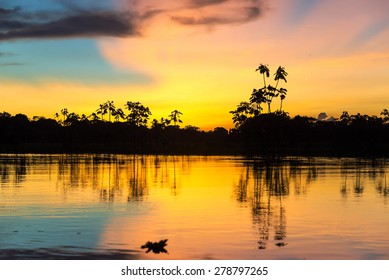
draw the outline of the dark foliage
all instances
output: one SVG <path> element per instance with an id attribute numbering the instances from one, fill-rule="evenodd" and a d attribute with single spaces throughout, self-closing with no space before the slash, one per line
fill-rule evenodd
<path id="1" fill-rule="evenodd" d="M 165 154 L 225 154 L 230 153 L 228 131 L 223 128 L 217 128 L 213 131 L 205 132 L 193 126 L 182 128 L 176 125 L 158 126 L 148 128 L 144 125 L 135 124 L 131 122 L 112 122 L 96 120 L 91 121 L 87 119 L 76 119 L 72 121 L 57 121 L 52 119 L 38 118 L 30 120 L 24 115 L 19 114 L 15 116 L 5 113 L 0 113 L 0 152 L 5 153 L 11 152 L 20 153 L 120 153 Z"/>
<path id="2" fill-rule="evenodd" d="M 245 147 L 245 153 L 258 154 L 278 154 L 340 156 L 389 156 L 389 147 L 387 139 L 389 139 L 389 125 L 381 118 L 357 114 L 353 116 L 347 121 L 342 120 L 330 121 L 319 121 L 313 118 L 297 116 L 292 119 L 285 114 L 278 114 L 264 114 L 250 118 L 235 130 L 236 137 Z"/>
<path id="3" fill-rule="evenodd" d="M 335 156 L 389 156 L 389 125 L 386 119 L 373 116 L 343 114 L 339 120 L 331 121 L 319 121 L 313 118 L 301 116 L 291 118 L 285 113 L 279 113 L 262 114 L 248 118 L 238 127 L 229 131 L 221 127 L 216 128 L 212 131 L 205 132 L 194 126 L 188 126 L 181 128 L 176 125 L 155 125 L 150 128 L 128 122 L 112 122 L 96 120 L 79 119 L 63 124 L 53 119 L 37 118 L 30 120 L 23 113 L 12 116 L 7 113 L 0 113 L 0 152 L 6 153 L 120 153 L 163 154 L 243 154 L 266 155 L 312 155 Z"/>

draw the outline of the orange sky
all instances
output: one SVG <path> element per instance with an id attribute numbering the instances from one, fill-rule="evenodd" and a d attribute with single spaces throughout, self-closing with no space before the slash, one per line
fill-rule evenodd
<path id="1" fill-rule="evenodd" d="M 89 114 L 97 109 L 98 105 L 112 99 L 118 107 L 123 106 L 128 101 L 139 101 L 150 108 L 153 114 L 151 118 L 167 117 L 175 108 L 183 112 L 183 125 L 194 125 L 206 130 L 219 126 L 232 127 L 230 110 L 234 110 L 239 102 L 248 100 L 253 88 L 262 87 L 262 79 L 255 70 L 260 63 L 268 64 L 273 73 L 280 64 L 289 72 L 287 84 L 283 84 L 289 91 L 283 107 L 292 116 L 299 114 L 317 117 L 320 112 L 326 112 L 328 116 L 339 117 L 342 112 L 370 114 L 379 115 L 383 108 L 389 108 L 389 19 L 388 15 L 389 3 L 383 0 L 346 0 L 342 1 L 328 0 L 319 1 L 293 0 L 255 1 L 260 13 L 255 17 L 247 12 L 250 1 L 161 1 L 149 0 L 140 2 L 114 0 L 114 9 L 135 10 L 143 15 L 151 11 L 160 11 L 142 24 L 139 36 L 97 36 L 89 39 L 94 41 L 96 53 L 105 69 L 110 69 L 110 75 L 104 74 L 94 82 L 70 77 L 71 73 L 77 74 L 85 68 L 98 69 L 91 60 L 82 60 L 84 56 L 74 57 L 79 47 L 75 47 L 70 55 L 57 54 L 54 47 L 48 47 L 46 52 L 39 54 L 43 59 L 29 63 L 12 63 L 27 53 L 32 57 L 39 50 L 33 40 L 45 43 L 54 40 L 54 44 L 71 44 L 75 39 L 40 39 L 34 38 L 0 42 L 0 111 L 7 111 L 13 114 L 24 113 L 31 117 L 37 115 L 51 117 L 65 107 L 79 114 Z M 146 82 L 123 81 L 117 82 L 115 74 L 125 72 L 138 73 L 148 78 Z M 30 79 L 31 73 L 23 74 L 31 68 L 39 78 Z M 279 100 L 274 100 L 272 110 L 279 108 Z M 66 59 L 75 61 L 73 66 L 67 64 Z M 62 65 L 66 67 L 60 72 Z"/>

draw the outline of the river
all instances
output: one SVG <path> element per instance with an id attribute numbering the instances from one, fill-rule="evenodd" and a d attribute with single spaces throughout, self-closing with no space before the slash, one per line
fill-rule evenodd
<path id="1" fill-rule="evenodd" d="M 0 158 L 0 259 L 182 259 L 193 260 L 224 259 L 389 259 L 389 183 L 386 177 L 389 170 L 389 161 L 384 159 L 282 157 L 278 158 L 249 158 L 234 156 L 161 156 L 123 155 L 16 155 L 2 154 Z M 140 247 L 147 242 L 158 242 L 166 239 L 168 244 L 157 254 Z"/>

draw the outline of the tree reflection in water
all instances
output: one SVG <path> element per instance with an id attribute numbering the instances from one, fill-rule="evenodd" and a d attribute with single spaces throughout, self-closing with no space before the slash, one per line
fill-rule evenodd
<path id="1" fill-rule="evenodd" d="M 13 187 L 20 187 L 25 180 L 25 178 L 28 172 L 27 168 L 30 164 L 28 156 L 22 155 L 21 156 L 5 158 L 0 160 L 0 177 L 1 185 L 3 186 L 8 183 L 12 183 Z M 12 177 L 12 181 L 10 181 L 11 179 Z"/>
<path id="2" fill-rule="evenodd" d="M 247 161 L 243 164 L 242 173 L 237 183 L 234 188 L 237 201 L 242 204 L 249 204 L 252 210 L 253 223 L 258 228 L 259 234 L 258 249 L 266 249 L 271 244 L 280 247 L 287 246 L 287 228 L 286 209 L 284 204 L 284 200 L 290 193 L 290 182 L 293 182 L 295 195 L 299 195 L 306 194 L 309 184 L 318 178 L 318 173 L 315 161 L 310 159 L 304 160 L 296 158 L 270 159 L 263 158 Z"/>
<path id="3" fill-rule="evenodd" d="M 343 198 L 347 198 L 352 191 L 356 197 L 361 197 L 364 192 L 367 178 L 375 184 L 377 193 L 384 197 L 387 197 L 389 193 L 389 189 L 386 183 L 386 177 L 387 161 L 383 159 L 341 159 L 340 162 L 341 185 L 340 192 Z"/>
<path id="4" fill-rule="evenodd" d="M 287 238 L 286 231 L 286 210 L 283 204 L 284 197 L 289 195 L 289 182 L 291 175 L 295 176 L 299 172 L 296 172 L 296 165 L 291 169 L 289 164 L 278 160 L 256 159 L 258 160 L 248 161 L 244 162 L 243 170 L 238 183 L 235 187 L 235 193 L 237 201 L 243 204 L 248 203 L 252 210 L 253 224 L 259 229 L 259 234 L 258 249 L 265 249 L 268 247 L 272 226 L 274 229 L 273 242 L 275 246 L 286 246 L 285 239 Z"/>
<path id="5" fill-rule="evenodd" d="M 386 202 L 389 196 L 386 174 L 388 160 L 357 159 L 299 158 L 280 158 L 272 159 L 258 158 L 249 160 L 238 157 L 229 158 L 223 157 L 166 156 L 118 155 L 1 155 L 0 160 L 0 195 L 3 193 L 7 195 L 17 188 L 15 192 L 18 196 L 25 196 L 27 202 L 34 206 L 40 205 L 42 196 L 48 199 L 54 198 L 53 203 L 69 200 L 69 208 L 76 204 L 81 208 L 74 211 L 82 211 L 87 203 L 99 210 L 101 205 L 109 210 L 112 205 L 124 205 L 125 209 L 132 209 L 131 204 L 138 206 L 151 195 L 159 195 L 159 188 L 165 191 L 161 197 L 170 203 L 170 196 L 184 196 L 184 188 L 195 188 L 199 200 L 208 198 L 208 188 L 197 188 L 197 184 L 187 185 L 188 181 L 201 173 L 201 180 L 211 180 L 214 173 L 203 172 L 214 164 L 226 179 L 223 183 L 214 188 L 216 192 L 226 190 L 225 186 L 230 187 L 234 178 L 229 175 L 236 176 L 236 182 L 233 186 L 234 198 L 240 206 L 247 208 L 249 217 L 247 233 L 253 234 L 251 226 L 254 225 L 254 245 L 260 249 L 280 249 L 287 253 L 288 248 L 292 249 L 292 215 L 294 211 L 288 205 L 293 199 L 287 199 L 292 196 L 316 195 L 315 200 L 323 193 L 333 192 L 344 199 L 353 198 L 353 202 L 375 196 Z M 196 206 L 188 205 L 188 211 L 196 217 Z M 12 204 L 4 206 L 2 211 L 8 215 L 6 211 L 13 211 Z M 48 205 L 61 214 L 63 209 Z M 231 189 L 227 188 L 229 204 Z M 313 190 L 313 185 L 321 187 Z M 212 165 L 206 165 L 208 159 Z M 36 202 L 30 199 L 36 197 Z M 223 161 L 228 161 L 225 166 Z M 321 180 L 326 181 L 322 185 Z M 200 161 L 198 166 L 196 161 Z"/>
<path id="6" fill-rule="evenodd" d="M 364 192 L 366 183 L 365 180 L 369 179 L 375 184 L 377 193 L 385 198 L 389 196 L 389 188 L 386 182 L 386 177 L 387 161 L 374 159 L 369 160 L 357 159 L 339 159 L 335 160 L 331 159 L 299 158 L 292 158 L 270 159 L 263 158 L 245 161 L 242 167 L 242 171 L 237 184 L 234 185 L 234 191 L 236 199 L 242 205 L 250 205 L 252 212 L 253 224 L 259 229 L 259 234 L 258 249 L 266 249 L 269 245 L 270 241 L 270 236 L 273 235 L 272 243 L 277 246 L 282 247 L 286 245 L 287 233 L 287 228 L 286 209 L 284 203 L 284 198 L 290 195 L 290 186 L 292 181 L 294 188 L 294 194 L 298 196 L 306 194 L 311 183 L 325 177 L 326 172 L 331 172 L 340 173 L 341 179 L 340 193 L 343 198 L 347 198 L 352 191 L 356 197 L 361 197 Z"/>

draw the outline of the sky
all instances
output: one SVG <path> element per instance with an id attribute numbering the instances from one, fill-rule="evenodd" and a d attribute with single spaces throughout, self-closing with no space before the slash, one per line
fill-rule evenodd
<path id="1" fill-rule="evenodd" d="M 248 101 L 253 89 L 263 87 L 262 77 L 254 70 L 261 64 L 267 64 L 272 72 L 268 83 L 275 85 L 272 75 L 280 65 L 288 72 L 287 81 L 279 85 L 289 90 L 282 106 L 291 116 L 304 115 L 315 117 L 323 111 L 329 116 L 339 117 L 344 112 L 377 115 L 385 108 L 389 107 L 389 2 L 385 0 L 173 0 L 0 0 L 0 111 L 6 111 L 12 114 L 23 113 L 30 117 L 39 116 L 52 117 L 63 108 L 75 113 L 88 115 L 96 111 L 100 104 L 110 100 L 123 109 L 127 101 L 140 102 L 152 111 L 151 119 L 165 118 L 175 109 L 182 112 L 183 126 L 192 125 L 208 130 L 221 126 L 228 128 L 233 127 L 231 111 L 242 101 Z M 279 108 L 280 102 L 278 98 L 272 102 L 272 111 Z"/>

